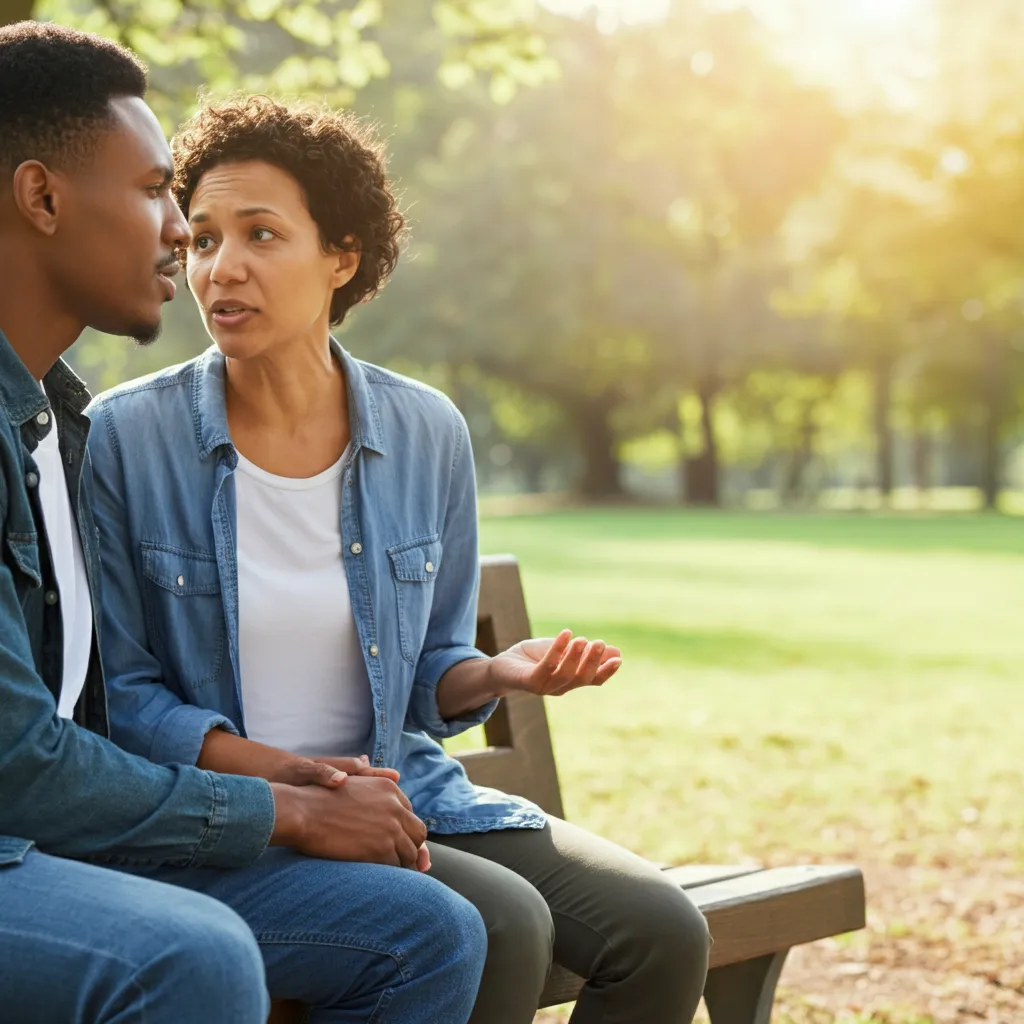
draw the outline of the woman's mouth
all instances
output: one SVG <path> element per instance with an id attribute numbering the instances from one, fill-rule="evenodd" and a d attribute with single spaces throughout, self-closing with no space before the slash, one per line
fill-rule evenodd
<path id="1" fill-rule="evenodd" d="M 219 301 L 210 306 L 210 317 L 213 323 L 220 327 L 231 328 L 241 326 L 257 314 L 257 310 L 242 303 L 227 301 Z"/>

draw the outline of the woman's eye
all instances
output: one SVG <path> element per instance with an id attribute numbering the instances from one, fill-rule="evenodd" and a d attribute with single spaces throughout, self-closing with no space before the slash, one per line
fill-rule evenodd
<path id="1" fill-rule="evenodd" d="M 258 241 L 268 241 L 274 237 L 273 232 L 265 228 L 255 228 L 253 232 L 253 238 Z"/>

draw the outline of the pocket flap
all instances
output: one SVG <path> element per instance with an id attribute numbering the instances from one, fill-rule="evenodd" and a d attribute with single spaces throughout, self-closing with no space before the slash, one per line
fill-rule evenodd
<path id="1" fill-rule="evenodd" d="M 171 546 L 155 544 L 143 541 L 141 545 L 143 575 L 157 585 L 173 593 L 185 596 L 220 593 L 221 588 L 216 556 L 202 552 L 188 551 Z"/>
<path id="2" fill-rule="evenodd" d="M 0 836 L 0 867 L 12 866 L 21 863 L 34 844 L 31 840 L 5 836 Z"/>
<path id="3" fill-rule="evenodd" d="M 431 537 L 414 540 L 389 548 L 388 552 L 395 578 L 401 581 L 433 582 L 440 568 L 442 549 L 439 536 L 435 534 Z"/>
<path id="4" fill-rule="evenodd" d="M 28 577 L 34 587 L 39 587 L 42 583 L 38 544 L 36 538 L 26 538 L 7 536 L 6 543 L 14 562 L 23 574 Z"/>

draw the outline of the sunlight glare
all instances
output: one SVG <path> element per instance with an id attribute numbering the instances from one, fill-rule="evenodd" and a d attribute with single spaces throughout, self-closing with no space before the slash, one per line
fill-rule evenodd
<path id="1" fill-rule="evenodd" d="M 661 20 L 668 14 L 672 0 L 541 0 L 542 5 L 557 14 L 573 17 L 594 16 L 598 27 L 603 31 L 613 31 L 620 25 L 632 25 Z"/>

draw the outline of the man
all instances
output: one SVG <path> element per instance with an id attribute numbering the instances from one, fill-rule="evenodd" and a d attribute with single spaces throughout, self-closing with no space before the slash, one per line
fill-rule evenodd
<path id="1" fill-rule="evenodd" d="M 274 952 L 278 994 L 303 998 L 327 1021 L 395 1020 L 461 1023 L 470 1013 L 485 953 L 482 921 L 469 904 L 426 875 L 379 865 L 414 865 L 426 834 L 389 774 L 351 764 L 354 781 L 332 767 L 297 761 L 290 785 L 147 762 L 108 742 L 104 692 L 97 654 L 97 533 L 91 513 L 85 387 L 59 358 L 87 326 L 149 342 L 158 335 L 161 305 L 174 295 L 175 250 L 189 240 L 188 228 L 169 193 L 171 156 L 157 121 L 145 103 L 146 72 L 130 53 L 105 40 L 53 26 L 25 23 L 0 29 L 0 1005 L 5 1019 L 21 1022 L 263 1022 L 268 1008 L 261 954 L 252 931 Z M 237 871 L 237 914 L 222 902 L 132 874 L 162 864 Z M 352 893 L 341 859 L 372 861 L 373 882 Z"/>

